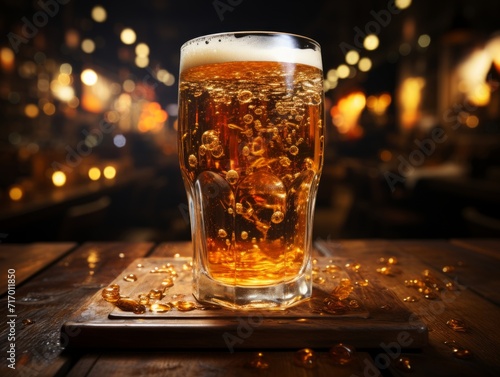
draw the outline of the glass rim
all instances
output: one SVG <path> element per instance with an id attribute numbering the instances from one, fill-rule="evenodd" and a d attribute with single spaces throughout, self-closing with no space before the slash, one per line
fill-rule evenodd
<path id="1" fill-rule="evenodd" d="M 292 37 L 300 41 L 307 42 L 313 45 L 317 49 L 321 50 L 321 46 L 319 42 L 309 37 L 303 35 L 287 32 L 277 31 L 255 30 L 249 30 L 247 31 L 233 31 L 213 33 L 199 36 L 188 40 L 182 44 L 180 49 L 181 51 L 187 46 L 200 41 L 211 39 L 224 36 L 233 36 L 237 38 L 242 37 L 249 36 L 274 37 L 285 36 Z M 300 48 L 311 48 L 307 46 Z"/>

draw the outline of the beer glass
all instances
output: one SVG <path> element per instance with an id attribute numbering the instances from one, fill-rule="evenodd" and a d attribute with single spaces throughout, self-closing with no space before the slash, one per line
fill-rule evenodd
<path id="1" fill-rule="evenodd" d="M 204 36 L 188 41 L 181 48 L 180 67 L 178 135 L 180 166 L 188 197 L 193 248 L 193 293 L 198 300 L 237 309 L 270 308 L 286 308 L 310 297 L 312 289 L 312 229 L 315 200 L 323 162 L 324 126 L 322 64 L 320 46 L 315 41 L 302 36 L 273 32 L 234 32 Z"/>

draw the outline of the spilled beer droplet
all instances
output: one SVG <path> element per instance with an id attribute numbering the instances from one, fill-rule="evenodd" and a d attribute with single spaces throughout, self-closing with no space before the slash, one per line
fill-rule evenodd
<path id="1" fill-rule="evenodd" d="M 451 328 L 453 331 L 460 332 L 465 332 L 467 331 L 467 327 L 463 321 L 456 319 L 451 319 L 446 322 L 447 326 Z"/>
<path id="2" fill-rule="evenodd" d="M 248 366 L 255 369 L 266 369 L 270 366 L 269 365 L 268 361 L 264 358 L 264 356 L 262 352 L 257 352 L 250 361 L 249 360 Z"/>
<path id="3" fill-rule="evenodd" d="M 296 352 L 293 359 L 295 365 L 305 368 L 310 369 L 315 368 L 317 365 L 317 357 L 314 351 L 308 348 L 304 348 Z"/>
<path id="4" fill-rule="evenodd" d="M 197 307 L 195 303 L 190 301 L 176 301 L 172 303 L 178 311 L 190 311 L 196 309 L 196 307 Z"/>
<path id="5" fill-rule="evenodd" d="M 172 306 L 168 304 L 156 303 L 155 303 L 150 306 L 150 310 L 155 313 L 164 313 L 169 312 L 172 308 Z"/>
<path id="6" fill-rule="evenodd" d="M 415 296 L 408 296 L 403 299 L 404 302 L 411 302 L 411 303 L 419 301 L 417 300 L 419 299 Z"/>
<path id="7" fill-rule="evenodd" d="M 137 277 L 136 275 L 131 273 L 132 274 L 127 274 L 129 275 L 124 276 L 123 280 L 127 281 L 128 282 L 133 282 L 137 281 Z"/>
<path id="8" fill-rule="evenodd" d="M 30 325 L 34 324 L 36 322 L 30 319 L 24 319 L 22 322 L 22 324 L 27 326 Z"/>
<path id="9" fill-rule="evenodd" d="M 329 351 L 329 355 L 333 363 L 337 365 L 346 365 L 352 362 L 355 358 L 355 351 L 354 347 L 342 343 L 338 343 L 332 347 Z"/>
<path id="10" fill-rule="evenodd" d="M 101 293 L 102 296 L 105 301 L 113 303 L 119 300 L 120 298 L 120 287 L 116 284 L 114 284 L 110 286 L 103 289 Z"/>
<path id="11" fill-rule="evenodd" d="M 173 286 L 174 284 L 173 279 L 171 278 L 166 278 L 162 280 L 161 285 L 166 288 L 169 288 Z"/>
<path id="12" fill-rule="evenodd" d="M 146 310 L 145 306 L 141 304 L 137 301 L 129 298 L 120 298 L 115 304 L 117 307 L 123 311 L 129 312 L 133 312 L 135 314 L 142 314 L 146 312 Z"/>

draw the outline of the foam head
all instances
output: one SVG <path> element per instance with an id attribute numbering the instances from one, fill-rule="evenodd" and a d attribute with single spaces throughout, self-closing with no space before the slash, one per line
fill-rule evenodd
<path id="1" fill-rule="evenodd" d="M 322 64 L 320 47 L 318 43 L 308 38 L 291 34 L 271 32 L 236 32 L 234 33 L 214 34 L 193 39 L 185 43 L 181 48 L 180 71 L 201 65 L 217 63 L 240 61 L 272 61 L 303 64 L 315 67 L 322 70 Z"/>

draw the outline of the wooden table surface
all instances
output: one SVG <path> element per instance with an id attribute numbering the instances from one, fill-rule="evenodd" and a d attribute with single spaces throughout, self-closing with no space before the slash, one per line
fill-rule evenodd
<path id="1" fill-rule="evenodd" d="M 500 239 L 455 239 L 451 240 L 360 240 L 316 241 L 317 255 L 341 256 L 360 264 L 359 273 L 380 268 L 380 258 L 395 257 L 398 261 L 390 275 L 379 274 L 379 282 L 394 292 L 408 309 L 419 316 L 429 329 L 429 344 L 419 349 L 403 347 L 395 341 L 372 349 L 358 349 L 354 361 L 346 365 L 335 365 L 326 349 L 316 349 L 317 363 L 312 369 L 296 366 L 293 359 L 298 349 L 282 349 L 268 350 L 264 343 L 261 348 L 269 368 L 259 369 L 249 366 L 257 350 L 227 351 L 203 350 L 134 350 L 103 350 L 98 348 L 75 350 L 68 346 L 68 335 L 61 336 L 61 326 L 93 296 L 106 286 L 137 258 L 149 257 L 190 256 L 190 243 L 87 243 L 80 245 L 70 243 L 0 244 L 1 283 L 0 287 L 3 322 L 0 335 L 1 351 L 0 376 L 239 376 L 484 376 L 500 376 L 500 276 Z M 425 269 L 442 282 L 453 282 L 455 290 L 443 291 L 435 300 L 427 300 L 413 288 L 406 286 L 405 281 L 421 277 Z M 451 319 L 463 321 L 467 331 L 455 331 L 446 324 Z M 468 358 L 458 358 L 448 343 L 454 341 Z M 402 357 L 412 366 L 410 374 L 403 366 Z M 403 302 L 404 298 L 413 295 L 419 299 L 415 302 Z M 16 360 L 8 360 L 14 350 Z M 341 340 L 332 339 L 332 346 Z"/>

